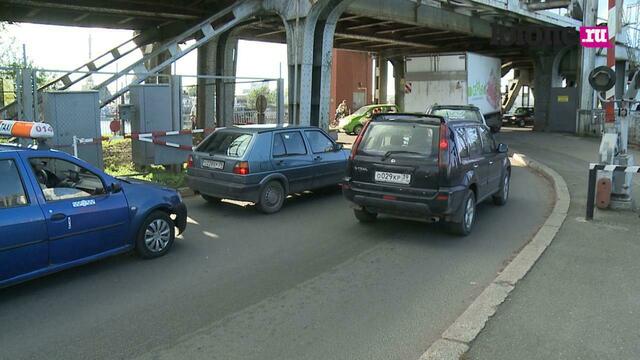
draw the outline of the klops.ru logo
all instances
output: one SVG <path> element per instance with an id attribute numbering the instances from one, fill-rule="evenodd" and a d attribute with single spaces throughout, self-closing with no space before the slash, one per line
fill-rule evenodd
<path id="1" fill-rule="evenodd" d="M 609 41 L 608 30 L 607 26 L 596 26 L 592 27 L 580 27 L 580 43 L 583 47 L 592 48 L 607 48 L 611 47 L 611 42 Z"/>

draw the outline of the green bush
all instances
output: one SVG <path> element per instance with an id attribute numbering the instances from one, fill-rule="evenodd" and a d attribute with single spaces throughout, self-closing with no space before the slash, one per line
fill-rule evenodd
<path id="1" fill-rule="evenodd" d="M 146 167 L 142 170 L 136 168 L 132 160 L 131 147 L 131 139 L 121 139 L 117 140 L 107 141 L 103 143 L 103 149 L 104 167 L 106 172 L 113 176 L 127 176 L 143 180 L 155 182 L 169 187 L 178 188 L 186 186 L 185 177 L 185 170 L 182 169 L 177 173 L 167 171 L 164 166 L 154 166 Z"/>

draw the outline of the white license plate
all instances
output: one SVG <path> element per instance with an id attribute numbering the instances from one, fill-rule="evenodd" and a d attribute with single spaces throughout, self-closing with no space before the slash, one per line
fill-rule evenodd
<path id="1" fill-rule="evenodd" d="M 376 171 L 375 174 L 375 181 L 392 183 L 405 184 L 410 184 L 411 180 L 411 174 L 406 174 L 386 172 L 382 172 Z"/>
<path id="2" fill-rule="evenodd" d="M 204 159 L 202 162 L 202 167 L 207 168 L 220 170 L 224 168 L 224 162 L 220 161 L 210 160 Z"/>

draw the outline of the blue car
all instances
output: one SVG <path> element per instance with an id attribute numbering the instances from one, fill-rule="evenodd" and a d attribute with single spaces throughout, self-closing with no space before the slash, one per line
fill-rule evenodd
<path id="1" fill-rule="evenodd" d="M 264 213 L 274 213 L 280 210 L 288 194 L 338 185 L 344 179 L 349 152 L 340 144 L 336 143 L 322 130 L 316 127 L 266 126 L 256 125 L 225 128 L 218 129 L 210 135 L 195 149 L 188 162 L 187 185 L 209 202 L 217 202 L 221 199 L 229 199 L 252 202 Z"/>
<path id="2" fill-rule="evenodd" d="M 186 227 L 187 210 L 179 194 L 174 190 L 146 183 L 112 177 L 85 162 L 62 152 L 51 150 L 40 150 L 0 145 L 0 288 L 37 277 L 134 249 L 142 258 L 154 258 L 166 254 L 173 244 L 176 232 L 181 233 Z"/>

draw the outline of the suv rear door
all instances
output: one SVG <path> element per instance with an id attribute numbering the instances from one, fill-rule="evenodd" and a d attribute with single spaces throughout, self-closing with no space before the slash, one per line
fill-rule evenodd
<path id="1" fill-rule="evenodd" d="M 502 163 L 496 151 L 496 146 L 495 141 L 489 130 L 484 125 L 479 128 L 482 142 L 483 154 L 487 162 L 487 191 L 492 193 L 498 190 L 501 184 L 502 168 Z"/>
<path id="2" fill-rule="evenodd" d="M 466 139 L 468 145 L 469 153 L 468 164 L 472 166 L 476 174 L 478 194 L 476 194 L 479 200 L 483 199 L 490 191 L 488 187 L 488 182 L 489 160 L 484 157 L 482 146 L 482 142 L 479 127 L 474 125 L 464 126 Z"/>
<path id="3" fill-rule="evenodd" d="M 29 176 L 20 159 L 14 154 L 0 155 L 0 282 L 49 267 L 49 248 L 47 240 L 47 232 L 44 215 L 38 203 L 34 190 L 30 184 Z"/>
<path id="4" fill-rule="evenodd" d="M 351 168 L 351 177 L 353 181 L 358 182 L 375 184 L 381 187 L 385 187 L 385 192 L 395 192 L 410 195 L 414 189 L 418 192 L 425 190 L 437 191 L 439 184 L 438 151 L 439 126 L 437 122 L 426 123 L 421 121 L 401 120 L 377 121 L 370 123 L 356 151 Z"/>

